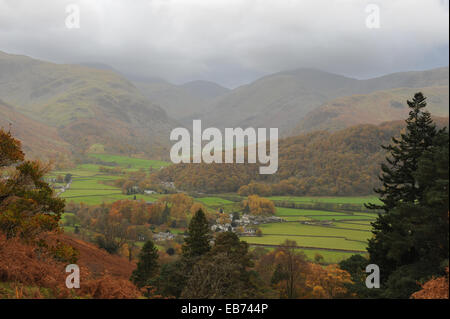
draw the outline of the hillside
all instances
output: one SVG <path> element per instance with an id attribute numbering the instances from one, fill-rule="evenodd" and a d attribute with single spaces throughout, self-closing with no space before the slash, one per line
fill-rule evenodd
<path id="1" fill-rule="evenodd" d="M 95 245 L 84 241 L 69 235 L 63 234 L 65 235 L 60 235 L 60 241 L 74 248 L 79 252 L 78 263 L 82 266 L 88 268 L 91 273 L 96 276 L 100 275 L 106 272 L 112 276 L 128 280 L 136 266 L 135 262 L 130 262 L 126 259 L 117 255 L 113 255 L 106 252 L 106 251 L 99 248 Z"/>
<path id="2" fill-rule="evenodd" d="M 12 134 L 22 141 L 23 150 L 29 158 L 43 158 L 47 159 L 52 158 L 58 155 L 70 153 L 70 145 L 59 136 L 56 128 L 39 122 L 28 117 L 18 112 L 11 106 L 0 100 L 0 128 L 9 129 L 11 130 Z"/>
<path id="3" fill-rule="evenodd" d="M 208 107 L 212 100 L 228 92 L 229 90 L 213 82 L 201 81 L 195 81 L 186 83 L 182 85 L 175 85 L 163 80 L 142 80 L 133 82 L 136 87 L 147 97 L 162 107 L 167 113 L 171 117 L 187 125 L 192 125 L 192 119 L 193 119 L 208 111 Z"/>
<path id="4" fill-rule="evenodd" d="M 336 132 L 318 131 L 293 137 L 286 138 L 279 141 L 279 169 L 274 175 L 259 175 L 257 164 L 178 164 L 167 167 L 156 173 L 159 178 L 165 181 L 174 182 L 176 187 L 183 190 L 210 193 L 238 192 L 244 196 L 254 193 L 264 196 L 276 195 L 315 196 L 354 196 L 373 194 L 373 188 L 379 184 L 378 175 L 380 171 L 380 164 L 385 160 L 385 151 L 379 146 L 389 144 L 392 136 L 397 136 L 404 127 L 404 121 L 396 121 L 379 124 L 378 126 L 369 124 L 353 126 Z M 434 118 L 439 127 L 448 126 L 448 118 Z"/>
<path id="5" fill-rule="evenodd" d="M 58 134 L 63 140 L 76 148 L 78 152 L 83 152 L 93 144 L 104 144 L 107 152 L 114 153 L 144 153 L 148 155 L 159 155 L 167 145 L 168 132 L 175 122 L 169 119 L 165 111 L 145 98 L 134 85 L 120 75 L 109 70 L 103 70 L 77 65 L 64 65 L 44 62 L 23 56 L 12 55 L 0 52 L 0 95 L 3 101 L 12 106 L 18 111 L 32 119 L 56 129 Z"/>
<path id="6" fill-rule="evenodd" d="M 449 95 L 448 86 L 432 86 L 434 87 L 414 88 L 400 88 L 388 90 L 378 91 L 365 95 L 355 95 L 334 99 L 309 112 L 304 117 L 293 131 L 293 134 L 299 134 L 316 130 L 323 130 L 334 131 L 362 123 L 369 124 L 378 124 L 395 119 L 407 118 L 408 112 L 408 108 L 406 102 L 415 92 L 420 91 L 426 96 L 429 96 L 428 101 L 428 108 L 431 113 L 437 116 L 448 116 Z"/>
<path id="7" fill-rule="evenodd" d="M 76 263 L 80 268 L 80 278 L 81 282 L 80 289 L 70 290 L 65 287 L 66 274 L 65 269 L 68 263 L 59 261 L 44 253 L 40 253 L 36 245 L 26 243 L 16 238 L 7 240 L 4 235 L 0 232 L 0 298 L 108 298 L 140 298 L 140 291 L 128 280 L 136 265 L 123 258 L 111 255 L 93 245 L 63 234 L 45 236 L 48 243 L 59 241 L 61 243 L 72 245 L 80 253 Z"/>
<path id="8" fill-rule="evenodd" d="M 367 94 L 377 91 L 398 88 L 421 88 L 433 86 L 448 87 L 449 78 L 448 67 L 431 70 L 397 73 L 366 80 L 359 80 L 312 69 L 301 69 L 273 74 L 262 78 L 250 84 L 239 87 L 214 101 L 210 108 L 210 112 L 202 117 L 207 126 L 226 127 L 278 127 L 283 134 L 289 133 L 306 114 L 325 103 L 337 98 L 359 94 Z M 391 120 L 400 119 L 399 117 L 386 119 Z"/>

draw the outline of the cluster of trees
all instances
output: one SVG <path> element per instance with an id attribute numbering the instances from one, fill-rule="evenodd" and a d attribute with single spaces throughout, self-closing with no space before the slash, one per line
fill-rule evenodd
<path id="1" fill-rule="evenodd" d="M 274 203 L 270 200 L 265 198 L 260 197 L 257 195 L 251 195 L 247 197 L 247 199 L 242 202 L 243 212 L 244 213 L 249 213 L 253 215 L 274 215 L 276 211 Z"/>
<path id="2" fill-rule="evenodd" d="M 352 283 L 349 273 L 335 265 L 323 266 L 308 262 L 304 254 L 297 251 L 295 242 L 287 241 L 274 251 L 269 252 L 264 249 L 259 249 L 251 253 L 246 242 L 240 241 L 237 235 L 231 232 L 218 233 L 215 238 L 211 236 L 207 218 L 201 209 L 192 217 L 182 249 L 182 254 L 179 258 L 168 263 L 161 264 L 158 259 L 158 255 L 154 243 L 148 240 L 140 254 L 138 265 L 130 279 L 139 287 L 148 289 L 150 296 L 193 298 L 346 298 L 355 296 L 346 286 Z"/>
<path id="3" fill-rule="evenodd" d="M 176 188 L 188 191 L 192 191 L 210 193 L 217 193 L 236 192 L 240 186 L 247 184 L 259 177 L 258 169 L 255 165 L 249 164 L 229 164 L 225 163 L 219 164 L 214 163 L 210 164 L 201 163 L 191 164 L 180 163 L 175 165 L 170 165 L 153 174 L 160 180 L 168 182 L 174 182 Z"/>
<path id="4" fill-rule="evenodd" d="M 187 227 L 190 219 L 199 208 L 206 212 L 210 221 L 215 216 L 208 214 L 206 208 L 200 203 L 193 202 L 193 198 L 183 193 L 176 193 L 159 198 L 151 207 L 152 217 L 151 221 L 155 224 L 165 224 L 171 227 Z"/>
<path id="5" fill-rule="evenodd" d="M 319 299 L 340 298 L 352 298 L 357 296 L 349 290 L 347 286 L 352 283 L 350 274 L 347 271 L 340 269 L 338 265 L 332 264 L 325 266 L 307 261 L 305 254 L 296 250 L 297 242 L 286 240 L 280 247 L 273 251 L 262 255 L 257 261 L 255 269 L 260 276 L 266 293 L 274 298 L 315 298 Z M 322 258 L 319 254 L 317 260 Z"/>
<path id="6" fill-rule="evenodd" d="M 150 168 L 150 173 L 147 173 L 145 169 L 141 169 L 135 172 L 130 172 L 125 176 L 114 181 L 112 185 L 121 189 L 123 193 L 128 195 L 133 194 L 144 193 L 144 190 L 152 190 L 158 193 L 162 193 L 166 194 L 176 192 L 172 189 L 163 186 L 160 179 L 153 172 Z"/>
<path id="7" fill-rule="evenodd" d="M 185 194 L 180 193 L 165 196 L 160 198 L 156 203 L 149 204 L 141 200 L 121 200 L 111 203 L 105 203 L 98 205 L 89 205 L 71 203 L 67 205 L 66 212 L 72 213 L 73 215 L 66 217 L 66 224 L 76 226 L 77 232 L 80 232 L 79 228 L 91 231 L 97 234 L 92 240 L 96 242 L 100 247 L 111 253 L 116 253 L 125 247 L 129 250 L 128 254 L 131 255 L 135 252 L 135 248 L 131 243 L 144 239 L 152 238 L 152 227 L 157 226 L 161 229 L 167 229 L 170 227 L 186 227 L 191 217 L 198 209 L 202 209 L 206 211 L 205 207 L 199 203 L 194 203 L 193 199 Z M 209 221 L 215 217 L 208 214 Z"/>

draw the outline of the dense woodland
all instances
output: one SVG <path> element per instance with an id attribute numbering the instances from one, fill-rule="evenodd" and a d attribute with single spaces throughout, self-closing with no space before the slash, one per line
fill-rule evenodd
<path id="1" fill-rule="evenodd" d="M 259 175 L 258 170 L 259 164 L 177 164 L 166 168 L 155 174 L 162 180 L 174 182 L 177 188 L 188 191 L 200 191 L 209 193 L 237 192 L 243 196 L 257 194 L 261 196 L 280 195 L 294 195 L 298 196 L 309 195 L 336 195 L 343 196 L 372 194 L 374 187 L 381 186 L 378 177 L 380 164 L 384 161 L 386 153 L 380 146 L 389 143 L 392 136 L 398 136 L 404 127 L 404 122 L 397 121 L 378 125 L 359 125 L 333 133 L 321 131 L 284 139 L 279 142 L 279 167 L 277 173 L 270 175 Z M 440 118 L 435 120 L 439 126 L 445 126 L 449 119 Z"/>

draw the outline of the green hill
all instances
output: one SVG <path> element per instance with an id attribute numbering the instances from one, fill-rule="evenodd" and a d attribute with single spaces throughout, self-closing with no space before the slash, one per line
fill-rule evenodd
<path id="1" fill-rule="evenodd" d="M 309 112 L 300 122 L 292 133 L 297 134 L 318 130 L 323 130 L 334 131 L 359 124 L 378 124 L 395 119 L 399 119 L 406 118 L 408 114 L 408 108 L 405 101 L 419 91 L 428 97 L 428 108 L 431 113 L 437 116 L 448 116 L 449 95 L 448 86 L 431 86 L 433 87 L 415 88 L 400 88 L 375 92 L 364 95 L 353 95 L 332 100 Z"/>
<path id="2" fill-rule="evenodd" d="M 66 142 L 72 145 L 78 152 L 87 150 L 92 144 L 104 144 L 106 152 L 124 154 L 140 153 L 155 156 L 169 153 L 165 151 L 168 141 L 167 137 L 175 122 L 169 119 L 165 111 L 145 98 L 135 86 L 120 75 L 112 71 L 96 69 L 78 65 L 69 65 L 49 63 L 22 56 L 12 55 L 0 52 L 0 95 L 6 103 L 13 106 L 15 110 L 38 122 L 43 123 L 57 130 L 58 135 Z"/>
<path id="3" fill-rule="evenodd" d="M 435 92 L 434 87 L 444 87 L 448 88 L 449 78 L 448 67 L 424 71 L 406 72 L 392 74 L 372 79 L 361 80 L 312 69 L 301 69 L 276 73 L 235 89 L 213 101 L 208 111 L 202 118 L 206 125 L 218 127 L 276 127 L 285 135 L 294 133 L 292 131 L 308 113 L 325 104 L 338 98 L 371 93 L 378 91 L 391 90 L 397 88 L 410 88 L 415 92 L 420 88 L 434 88 L 428 91 L 430 99 L 437 98 L 445 99 L 440 91 L 436 97 L 430 94 Z M 395 113 L 392 117 L 384 118 L 389 121 L 400 119 Z M 376 104 L 372 104 L 371 107 L 382 113 L 383 109 L 378 110 Z M 403 93 L 394 100 L 400 99 L 404 103 Z M 322 124 L 320 116 L 314 123 Z M 352 124 L 372 123 L 360 121 Z M 442 115 L 448 116 L 448 112 Z M 317 129 L 313 127 L 309 131 Z M 296 130 L 293 135 L 300 131 Z"/>

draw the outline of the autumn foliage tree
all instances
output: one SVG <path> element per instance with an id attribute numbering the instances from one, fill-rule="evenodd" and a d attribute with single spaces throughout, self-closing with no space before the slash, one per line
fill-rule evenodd
<path id="1" fill-rule="evenodd" d="M 28 240 L 34 240 L 39 233 L 43 232 L 57 230 L 59 221 L 64 208 L 64 200 L 56 197 L 52 189 L 43 179 L 44 176 L 47 172 L 47 168 L 37 161 L 32 161 L 24 160 L 24 154 L 21 150 L 21 142 L 12 137 L 11 133 L 0 129 L 0 230 L 4 232 L 8 238 L 19 236 Z"/>
<path id="2" fill-rule="evenodd" d="M 280 293 L 280 297 L 289 299 L 298 298 L 304 295 L 304 290 L 306 283 L 306 275 L 309 271 L 309 265 L 306 261 L 306 256 L 302 253 L 295 250 L 297 245 L 295 241 L 286 240 L 274 253 L 274 260 L 275 270 L 271 279 L 271 282 Z"/>
<path id="3" fill-rule="evenodd" d="M 274 204 L 271 200 L 264 198 L 260 197 L 257 195 L 250 195 L 247 199 L 242 202 L 242 206 L 245 210 L 248 206 L 248 212 L 253 215 L 261 216 L 268 215 L 272 215 L 276 212 Z"/>
<path id="4" fill-rule="evenodd" d="M 309 289 L 310 287 L 310 298 L 319 299 L 326 299 L 347 298 L 352 296 L 347 287 L 348 285 L 352 283 L 350 274 L 346 271 L 341 269 L 335 264 L 328 265 L 324 267 L 318 264 L 311 263 L 307 277 L 306 284 Z"/>

